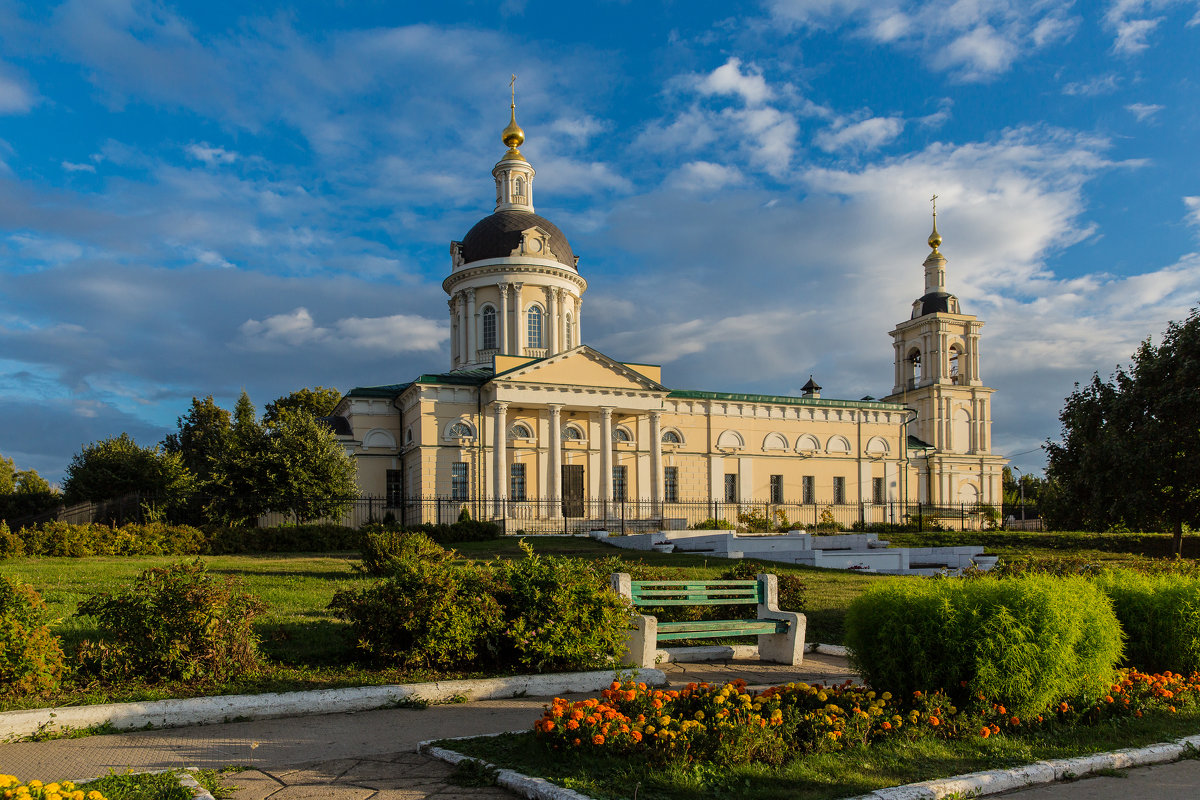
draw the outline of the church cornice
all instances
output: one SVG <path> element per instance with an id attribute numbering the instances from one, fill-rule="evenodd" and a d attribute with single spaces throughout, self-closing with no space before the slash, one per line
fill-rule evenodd
<path id="1" fill-rule="evenodd" d="M 492 276 L 503 277 L 510 281 L 516 276 L 541 275 L 557 277 L 574 285 L 580 293 L 586 290 L 588 282 L 576 272 L 558 262 L 548 259 L 523 258 L 519 260 L 507 258 L 499 258 L 475 262 L 459 269 L 443 280 L 443 290 L 451 294 L 455 286 L 470 280 Z"/>

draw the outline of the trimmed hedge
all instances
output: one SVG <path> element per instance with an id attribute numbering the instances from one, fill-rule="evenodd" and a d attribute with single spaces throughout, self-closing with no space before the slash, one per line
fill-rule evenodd
<path id="1" fill-rule="evenodd" d="M 1146 575 L 1124 570 L 1115 570 L 1098 576 L 1092 580 L 1110 599 L 1117 617 L 1126 634 L 1125 664 L 1141 671 L 1154 673 L 1168 671 L 1189 674 L 1200 669 L 1200 579 L 1175 575 Z"/>
<path id="2" fill-rule="evenodd" d="M 989 581 L 896 581 L 874 587 L 852 602 L 846 617 L 846 641 L 853 663 L 868 685 L 906 694 L 940 689 L 959 702 L 980 693 L 1022 716 L 1041 711 L 1056 698 L 1094 693 L 1110 683 L 1122 652 L 1122 633 L 1111 603 L 1097 587 L 1083 578 L 1028 577 Z"/>
<path id="3" fill-rule="evenodd" d="M 130 524 L 114 527 L 98 523 L 76 524 L 59 521 L 52 521 L 12 531 L 0 521 L 0 559 L 25 555 L 34 556 L 69 557 L 143 555 L 169 555 L 180 556 L 247 553 L 306 552 L 328 552 L 354 550 L 360 545 L 360 534 L 356 529 L 340 525 L 318 524 L 256 528 L 220 528 L 208 531 L 186 525 L 171 525 L 160 523 Z"/>

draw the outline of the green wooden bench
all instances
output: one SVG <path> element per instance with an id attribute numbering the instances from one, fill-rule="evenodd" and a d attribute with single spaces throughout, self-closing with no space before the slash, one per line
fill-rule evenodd
<path id="1" fill-rule="evenodd" d="M 639 581 L 632 581 L 627 573 L 615 573 L 610 577 L 614 591 L 630 600 L 635 607 L 718 605 L 742 604 L 757 606 L 756 617 L 747 619 L 659 622 L 655 616 L 638 614 L 628 638 L 625 663 L 653 669 L 658 659 L 658 641 L 664 641 L 754 635 L 758 637 L 760 659 L 794 665 L 802 662 L 806 622 L 805 615 L 778 609 L 778 578 L 772 574 L 759 574 L 755 580 Z"/>

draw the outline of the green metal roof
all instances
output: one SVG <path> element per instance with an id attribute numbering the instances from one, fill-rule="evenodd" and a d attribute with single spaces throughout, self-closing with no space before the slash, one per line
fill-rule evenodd
<path id="1" fill-rule="evenodd" d="M 934 446 L 921 440 L 917 437 L 911 434 L 907 436 L 908 449 L 934 450 Z"/>
<path id="2" fill-rule="evenodd" d="M 859 401 L 783 396 L 684 390 L 676 390 L 669 393 L 667 398 L 684 399 L 719 400 L 738 402 L 758 402 L 789 405 L 800 405 L 822 407 L 846 407 L 895 411 L 906 408 L 901 404 L 872 401 Z"/>
<path id="3" fill-rule="evenodd" d="M 441 384 L 478 386 L 482 385 L 492 378 L 494 373 L 489 369 L 473 369 L 437 374 L 423 374 L 411 382 L 367 387 L 356 387 L 347 392 L 345 397 L 390 398 L 398 396 L 414 384 Z"/>

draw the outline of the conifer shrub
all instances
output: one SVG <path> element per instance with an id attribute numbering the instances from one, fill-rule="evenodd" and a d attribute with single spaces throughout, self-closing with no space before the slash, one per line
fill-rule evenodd
<path id="1" fill-rule="evenodd" d="M 58 687 L 64 670 L 64 657 L 58 638 L 49 632 L 46 605 L 39 594 L 31 586 L 0 576 L 0 696 L 13 697 L 50 691 Z"/>
<path id="2" fill-rule="evenodd" d="M 1115 612 L 1126 634 L 1125 664 L 1144 672 L 1159 672 L 1170 671 L 1188 674 L 1200 669 L 1200 579 L 1179 575 L 1147 575 L 1125 570 L 1116 570 L 1098 575 L 1093 581 L 1111 600 Z"/>
<path id="3" fill-rule="evenodd" d="M 389 576 L 368 587 L 337 591 L 329 607 L 340 617 L 348 622 L 357 647 L 369 660 L 406 667 L 467 668 L 495 660 L 504 620 L 500 606 L 492 595 L 491 576 L 486 566 L 473 565 L 459 566 L 447 562 L 407 558 L 395 560 Z"/>
<path id="4" fill-rule="evenodd" d="M 1042 711 L 1053 699 L 1091 694 L 1110 682 L 1122 652 L 1122 634 L 1111 604 L 1102 592 L 1083 578 L 1028 577 L 987 581 L 935 580 L 891 582 L 871 588 L 852 603 L 846 616 L 846 640 L 853 664 L 869 685 L 906 695 L 916 691 L 942 690 L 960 702 L 980 693 L 1022 716 Z"/>
<path id="5" fill-rule="evenodd" d="M 231 577 L 218 579 L 209 574 L 200 560 L 144 570 L 123 592 L 94 595 L 80 604 L 75 616 L 95 618 L 102 640 L 81 642 L 78 654 L 82 671 L 108 678 L 136 677 L 153 680 L 225 681 L 254 670 L 259 664 L 258 639 L 252 628 L 253 620 L 265 610 L 259 598 L 241 591 L 239 582 Z"/>

